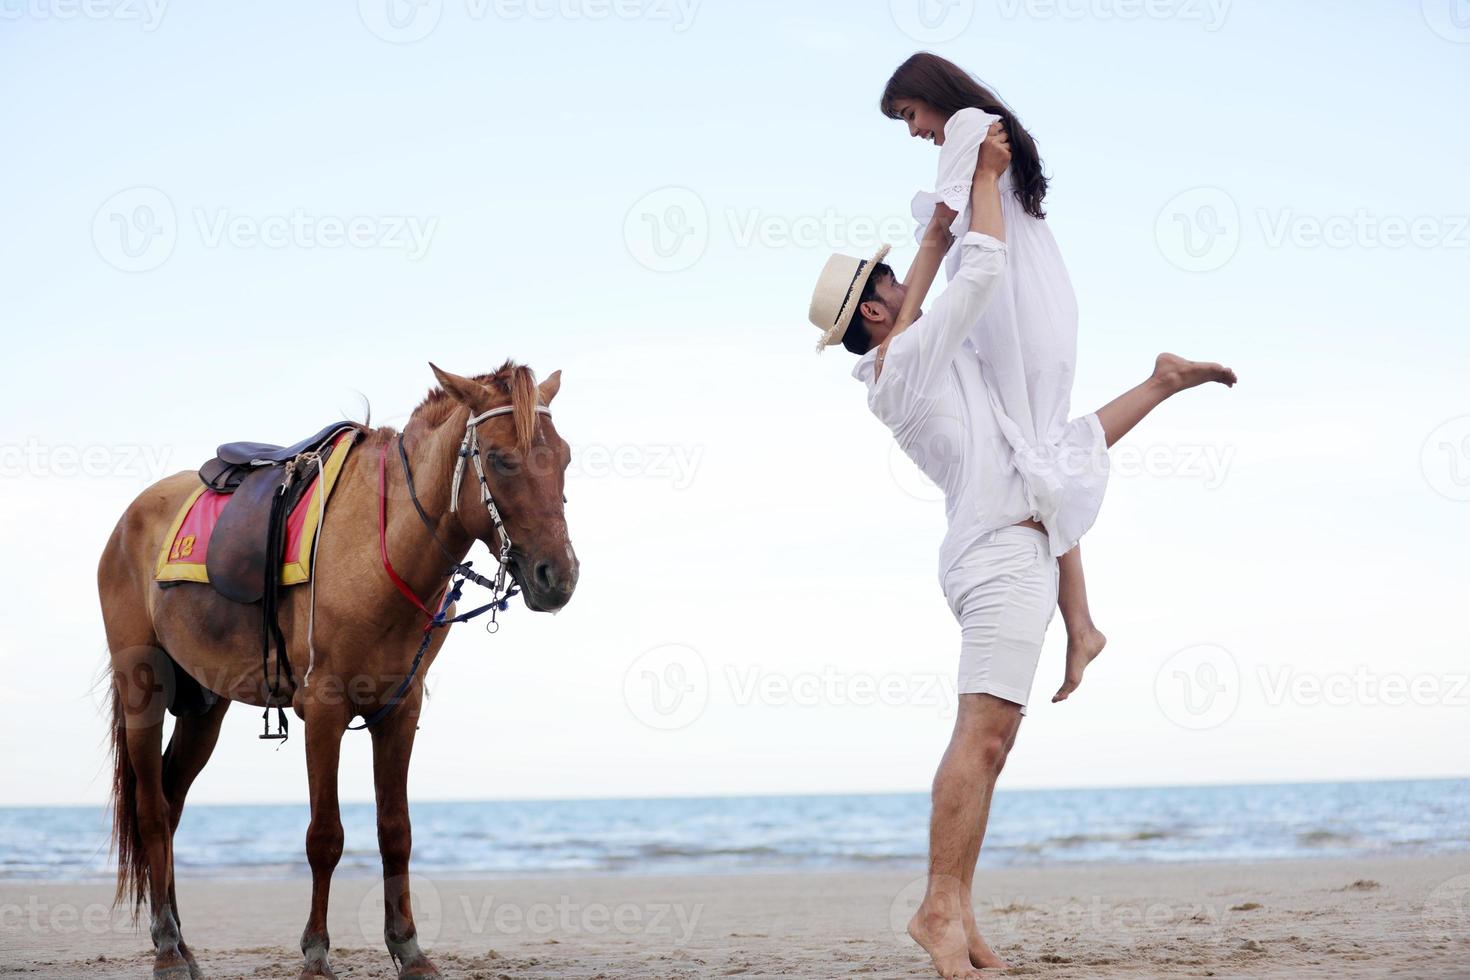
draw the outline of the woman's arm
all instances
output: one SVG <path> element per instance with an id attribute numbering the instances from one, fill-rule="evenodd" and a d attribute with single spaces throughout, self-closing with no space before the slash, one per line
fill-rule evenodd
<path id="1" fill-rule="evenodd" d="M 949 230 L 956 216 L 954 211 L 941 202 L 937 204 L 935 212 L 925 231 L 919 250 L 904 281 L 907 291 L 895 323 L 895 332 L 904 330 L 917 318 L 941 264 L 953 242 L 953 237 Z"/>

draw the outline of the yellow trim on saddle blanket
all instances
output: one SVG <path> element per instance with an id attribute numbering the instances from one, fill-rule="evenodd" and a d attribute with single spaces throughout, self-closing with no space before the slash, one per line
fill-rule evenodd
<path id="1" fill-rule="evenodd" d="M 297 561 L 282 562 L 280 576 L 282 586 L 309 582 L 319 514 L 332 493 L 336 480 L 359 433 L 353 429 L 342 433 L 334 441 L 332 451 L 307 499 L 298 503 L 297 508 L 305 508 Z M 188 581 L 208 583 L 207 565 L 202 561 L 188 561 L 195 542 L 177 540 L 190 511 L 209 488 L 201 485 L 185 500 L 165 537 L 156 562 L 155 581 Z M 313 467 L 306 471 L 308 478 L 317 478 Z"/>

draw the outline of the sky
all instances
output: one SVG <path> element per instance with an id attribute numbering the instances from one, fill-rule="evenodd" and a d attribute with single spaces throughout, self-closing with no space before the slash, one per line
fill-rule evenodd
<path id="1" fill-rule="evenodd" d="M 160 476 L 196 467 L 227 439 L 293 441 L 345 413 L 399 426 L 433 380 L 427 362 L 469 375 L 513 358 L 564 377 L 555 420 L 574 450 L 566 511 L 583 570 L 576 597 L 555 617 L 513 607 L 498 635 L 458 627 L 431 673 L 410 788 L 421 800 L 925 790 L 952 723 L 958 632 L 937 585 L 943 505 L 871 415 L 840 347 L 817 358 L 806 304 L 828 253 L 868 254 L 887 242 L 899 268 L 914 254 L 908 200 L 931 182 L 936 152 L 876 111 L 883 81 L 914 50 L 941 52 L 992 84 L 1036 137 L 1053 182 L 1047 206 L 1082 308 L 1075 412 L 1089 411 L 1142 379 L 1163 349 L 1232 364 L 1242 383 L 1171 400 L 1117 447 L 1106 503 L 1084 550 L 1095 617 L 1112 642 L 1069 703 L 1046 703 L 1062 674 L 1064 631 L 1054 620 L 1005 787 L 1143 785 L 1470 775 L 1470 659 L 1461 609 L 1470 586 L 1470 410 L 1467 314 L 1470 15 L 1462 0 L 1343 4 L 1314 0 L 829 0 L 400 0 L 240 6 L 145 0 L 0 0 L 1 161 L 0 527 L 5 618 L 0 650 L 0 779 L 7 803 L 100 803 L 108 791 L 99 677 L 106 660 L 93 568 L 127 503 Z M 302 742 L 259 743 L 257 710 L 235 707 L 192 800 L 304 801 Z M 342 798 L 372 799 L 369 740 L 349 734 L 342 753 Z"/>

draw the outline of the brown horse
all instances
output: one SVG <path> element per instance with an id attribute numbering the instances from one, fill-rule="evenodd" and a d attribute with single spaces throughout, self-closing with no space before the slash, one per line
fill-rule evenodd
<path id="1" fill-rule="evenodd" d="M 473 468 L 459 489 L 458 507 L 449 507 L 457 455 L 468 428 L 478 436 L 487 486 L 512 542 L 509 571 L 532 611 L 555 611 L 570 600 L 580 570 L 565 523 L 563 490 L 570 453 L 546 409 L 560 387 L 559 371 L 538 385 L 529 368 L 508 362 L 494 373 L 465 379 L 432 366 L 440 385 L 414 411 L 401 436 L 391 429 L 363 429 L 338 478 L 325 514 L 315 568 L 314 622 L 309 585 L 284 590 L 278 611 L 294 683 L 282 676 L 274 698 L 262 677 L 260 605 L 231 602 L 206 585 L 177 582 L 166 589 L 154 580 L 155 562 L 176 513 L 200 480 L 195 473 L 178 473 L 150 487 L 123 513 L 99 565 L 99 589 L 112 667 L 113 798 L 115 843 L 119 859 L 117 899 L 150 904 L 155 980 L 198 980 L 202 975 L 182 936 L 174 886 L 173 841 L 188 790 L 212 754 L 226 709 L 233 700 L 260 707 L 288 704 L 304 723 L 311 816 L 305 847 L 312 872 L 312 903 L 300 944 L 306 959 L 301 977 L 329 977 L 327 915 L 330 879 L 344 847 L 336 783 L 340 742 L 350 722 L 391 704 L 420 646 L 427 616 L 390 581 L 380 549 L 409 589 L 431 607 L 444 588 L 451 569 L 478 539 L 498 554 L 499 538 Z M 448 631 L 434 630 L 418 676 L 399 703 L 371 727 L 379 839 L 385 887 L 385 940 L 402 979 L 440 976 L 417 942 L 408 886 L 411 840 L 406 780 L 422 699 L 422 678 Z M 416 511 L 395 442 L 401 438 L 423 516 Z M 179 714 L 165 751 L 162 741 L 165 710 Z M 511 410 L 472 424 L 477 415 L 505 405 Z M 380 536 L 379 493 L 386 501 L 386 519 Z"/>

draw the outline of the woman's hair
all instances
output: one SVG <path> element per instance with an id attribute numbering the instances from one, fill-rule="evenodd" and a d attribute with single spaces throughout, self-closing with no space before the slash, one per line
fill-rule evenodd
<path id="1" fill-rule="evenodd" d="M 932 53 L 922 52 L 913 55 L 897 68 L 886 84 L 880 104 L 881 111 L 890 118 L 901 119 L 895 103 L 903 98 L 926 102 L 947 118 L 963 108 L 976 108 L 999 117 L 1004 123 L 1011 144 L 1015 192 L 1027 213 L 1037 218 L 1045 218 L 1043 205 L 1048 183 L 1035 142 L 1010 109 L 997 96 L 957 65 Z"/>

